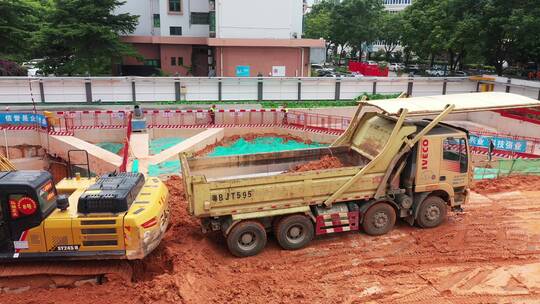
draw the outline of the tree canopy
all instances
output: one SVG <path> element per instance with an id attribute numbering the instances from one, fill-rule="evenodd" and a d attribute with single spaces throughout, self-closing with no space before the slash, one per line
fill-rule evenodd
<path id="1" fill-rule="evenodd" d="M 304 35 L 308 38 L 323 38 L 327 41 L 328 47 L 333 47 L 335 51 L 348 47 L 352 48 L 355 52 L 361 50 L 363 46 L 373 42 L 377 39 L 377 20 L 383 13 L 383 8 L 382 1 L 378 0 L 344 0 L 340 2 L 332 1 L 325 1 L 313 6 L 312 11 L 305 16 L 305 28 Z"/>
<path id="2" fill-rule="evenodd" d="M 424 61 L 445 60 L 449 69 L 460 69 L 466 63 L 474 61 L 495 66 L 498 73 L 502 73 L 502 67 L 505 62 L 509 64 L 534 62 L 540 65 L 540 0 L 416 0 L 402 12 L 398 13 L 383 12 L 382 1 L 374 0 L 345 0 L 340 2 L 332 1 L 325 1 L 313 6 L 312 10 L 306 17 L 306 36 L 312 38 L 325 38 L 329 46 L 337 50 L 337 45 L 350 50 L 350 57 L 354 58 L 358 49 L 366 51 L 363 46 L 377 40 L 383 45 L 387 60 L 400 44 L 406 52 L 411 52 Z"/>
<path id="3" fill-rule="evenodd" d="M 35 33 L 34 42 L 36 54 L 42 55 L 46 59 L 40 63 L 45 73 L 50 72 L 69 75 L 86 73 L 97 74 L 110 73 L 114 61 L 119 59 L 123 56 L 137 56 L 135 51 L 130 45 L 120 42 L 120 35 L 128 34 L 134 31 L 139 17 L 128 14 L 113 14 L 114 9 L 124 3 L 117 0 L 53 0 L 52 8 L 40 29 Z"/>
<path id="4" fill-rule="evenodd" d="M 32 1 L 12 0 L 0 0 L 0 58 L 18 60 L 22 59 L 30 53 L 30 39 L 32 34 L 38 27 L 38 22 L 40 15 L 40 6 Z"/>

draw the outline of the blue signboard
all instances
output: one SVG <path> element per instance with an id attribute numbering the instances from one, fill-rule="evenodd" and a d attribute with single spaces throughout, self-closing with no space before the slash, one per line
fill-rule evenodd
<path id="1" fill-rule="evenodd" d="M 516 152 L 526 152 L 527 140 L 515 140 L 510 138 L 498 137 L 492 137 L 482 136 L 470 135 L 469 140 L 469 144 L 472 146 L 487 148 L 489 147 L 490 140 L 493 141 L 494 149 L 499 150 L 511 151 Z"/>
<path id="2" fill-rule="evenodd" d="M 236 66 L 236 76 L 239 77 L 249 77 L 250 75 L 250 66 Z"/>
<path id="3" fill-rule="evenodd" d="M 27 113 L 3 112 L 5 113 L 0 113 L 0 124 L 5 125 L 29 125 L 38 124 L 42 127 L 47 127 L 47 121 L 44 115 L 39 114 Z"/>

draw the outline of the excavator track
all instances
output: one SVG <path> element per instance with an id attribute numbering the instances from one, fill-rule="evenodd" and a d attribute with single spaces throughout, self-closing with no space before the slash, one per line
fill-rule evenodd
<path id="1" fill-rule="evenodd" d="M 132 267 L 128 261 L 108 260 L 100 261 L 56 261 L 44 263 L 45 262 L 12 262 L 0 264 L 0 292 L 20 292 L 36 288 L 75 287 L 84 284 L 100 284 L 107 280 L 114 279 L 119 279 L 125 281 L 131 281 L 133 276 L 133 271 Z"/>

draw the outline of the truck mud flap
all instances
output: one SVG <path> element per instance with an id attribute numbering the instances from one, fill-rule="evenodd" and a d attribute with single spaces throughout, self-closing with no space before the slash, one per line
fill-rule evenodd
<path id="1" fill-rule="evenodd" d="M 359 230 L 359 221 L 360 215 L 359 211 L 352 211 L 350 212 L 343 212 L 320 215 L 316 217 L 316 227 L 315 231 L 316 235 L 320 235 L 332 233 Z"/>

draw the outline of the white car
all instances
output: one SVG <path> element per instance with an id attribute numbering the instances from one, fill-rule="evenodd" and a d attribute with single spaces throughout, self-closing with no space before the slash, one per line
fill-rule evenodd
<path id="1" fill-rule="evenodd" d="M 426 73 L 430 76 L 439 77 L 446 76 L 447 72 L 443 70 L 437 69 L 432 69 L 430 70 L 426 70 Z"/>
<path id="2" fill-rule="evenodd" d="M 401 63 L 392 63 L 390 64 L 389 65 L 389 70 L 392 71 L 396 71 L 405 69 L 405 65 L 404 65 Z"/>

